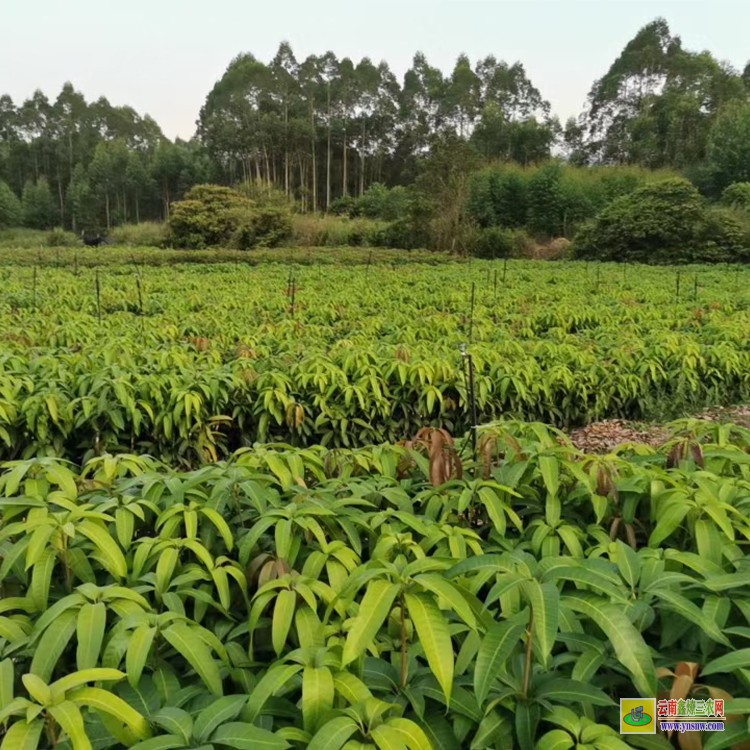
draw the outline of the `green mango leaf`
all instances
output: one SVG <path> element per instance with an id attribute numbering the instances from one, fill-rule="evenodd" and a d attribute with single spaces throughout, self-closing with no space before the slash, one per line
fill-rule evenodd
<path id="1" fill-rule="evenodd" d="M 222 724 L 233 720 L 238 716 L 247 702 L 247 695 L 230 695 L 218 699 L 210 704 L 200 712 L 194 722 L 193 735 L 198 742 L 208 742 L 213 731 Z"/>
<path id="2" fill-rule="evenodd" d="M 629 620 L 621 607 L 585 594 L 569 594 L 564 597 L 565 605 L 591 619 L 605 634 L 612 644 L 618 659 L 630 672 L 636 688 L 641 696 L 648 697 L 656 695 L 657 689 L 656 673 L 650 651 L 642 636 Z"/>
<path id="3" fill-rule="evenodd" d="M 30 668 L 30 672 L 37 675 L 45 681 L 49 681 L 56 665 L 76 629 L 77 613 L 73 610 L 68 610 L 59 616 L 55 624 L 47 628 L 37 644 Z"/>
<path id="4" fill-rule="evenodd" d="M 261 712 L 267 701 L 283 687 L 287 686 L 292 678 L 301 670 L 303 666 L 295 664 L 286 665 L 275 663 L 259 681 L 253 690 L 248 701 L 243 717 L 249 721 L 254 722 Z"/>
<path id="5" fill-rule="evenodd" d="M 175 706 L 167 706 L 152 714 L 152 722 L 173 735 L 181 737 L 186 745 L 190 745 L 192 740 L 194 723 L 192 717 L 187 711 Z"/>
<path id="6" fill-rule="evenodd" d="M 740 669 L 750 667 L 750 648 L 744 648 L 724 655 L 707 663 L 701 670 L 701 676 L 706 676 L 719 673 L 730 673 Z"/>
<path id="7" fill-rule="evenodd" d="M 30 722 L 23 720 L 16 721 L 7 730 L 0 745 L 0 750 L 37 750 L 42 732 L 44 728 L 44 721 L 40 719 L 36 719 Z"/>
<path id="8" fill-rule="evenodd" d="M 138 685 L 155 637 L 157 632 L 157 627 L 144 624 L 137 627 L 132 633 L 128 642 L 125 662 L 128 682 L 134 687 Z"/>
<path id="9" fill-rule="evenodd" d="M 218 666 L 214 660 L 208 647 L 193 631 L 186 623 L 177 622 L 162 630 L 163 637 L 181 654 L 197 673 L 211 693 L 218 696 L 222 695 L 222 682 Z"/>
<path id="10" fill-rule="evenodd" d="M 297 594 L 294 590 L 282 589 L 277 595 L 273 613 L 272 628 L 272 644 L 277 656 L 280 656 L 284 649 L 290 628 L 292 624 L 297 600 Z"/>
<path id="11" fill-rule="evenodd" d="M 219 727 L 212 735 L 211 741 L 217 744 L 230 747 L 236 750 L 284 750 L 290 746 L 287 741 L 277 736 L 271 732 L 248 723 L 238 722 L 229 722 Z"/>
<path id="12" fill-rule="evenodd" d="M 402 718 L 394 718 L 388 721 L 388 725 L 401 739 L 404 745 L 410 750 L 432 750 L 432 745 L 426 734 L 419 725 L 410 720 Z"/>
<path id="13" fill-rule="evenodd" d="M 54 706 L 48 707 L 48 712 L 66 734 L 72 745 L 73 750 L 92 750 L 92 746 L 85 729 L 82 714 L 76 705 L 70 701 L 66 700 Z"/>
<path id="14" fill-rule="evenodd" d="M 448 623 L 440 610 L 428 595 L 405 593 L 405 602 L 409 616 L 413 623 L 421 646 L 425 653 L 429 667 L 442 689 L 446 700 L 446 704 L 449 705 L 453 686 L 454 664 L 453 646 Z"/>
<path id="15" fill-rule="evenodd" d="M 554 729 L 543 735 L 537 742 L 535 746 L 535 750 L 568 750 L 574 746 L 575 742 L 568 733 L 560 729 Z"/>
<path id="16" fill-rule="evenodd" d="M 478 702 L 483 705 L 492 686 L 510 655 L 520 642 L 527 626 L 522 622 L 514 621 L 502 621 L 494 624 L 487 633 L 481 644 L 477 657 L 474 670 L 474 689 Z"/>
<path id="17" fill-rule="evenodd" d="M 359 612 L 353 621 L 352 627 L 347 636 L 342 655 L 342 666 L 345 666 L 359 657 L 374 640 L 378 632 L 388 616 L 395 600 L 400 591 L 400 585 L 383 580 L 374 580 L 368 586 L 359 608 Z"/>
<path id="18" fill-rule="evenodd" d="M 151 735 L 149 723 L 145 718 L 122 699 L 108 691 L 93 687 L 82 687 L 69 694 L 70 700 L 79 705 L 84 706 L 109 715 L 126 725 L 138 739 L 146 739 Z"/>
<path id="19" fill-rule="evenodd" d="M 302 684 L 302 710 L 304 730 L 311 733 L 315 732 L 322 717 L 333 708 L 335 691 L 333 675 L 328 667 L 318 667 L 308 666 L 303 669 Z"/>
<path id="20" fill-rule="evenodd" d="M 535 579 L 522 581 L 521 588 L 532 608 L 533 628 L 533 637 L 544 665 L 548 666 L 552 650 L 554 646 L 558 631 L 559 613 L 559 592 L 555 583 L 549 582 L 541 584 Z"/>
<path id="21" fill-rule="evenodd" d="M 83 670 L 96 667 L 98 662 L 106 627 L 107 611 L 106 606 L 103 602 L 91 603 L 86 602 L 79 611 L 77 621 L 77 645 L 76 662 L 79 670 Z"/>
<path id="22" fill-rule="evenodd" d="M 333 719 L 327 722 L 316 732 L 306 750 L 340 750 L 351 737 L 358 731 L 358 727 L 354 720 L 349 717 L 344 716 Z"/>
<path id="23" fill-rule="evenodd" d="M 600 689 L 582 682 L 565 678 L 553 678 L 543 683 L 534 692 L 535 698 L 544 698 L 554 703 L 573 703 L 590 704 L 594 706 L 615 706 L 614 701 Z"/>

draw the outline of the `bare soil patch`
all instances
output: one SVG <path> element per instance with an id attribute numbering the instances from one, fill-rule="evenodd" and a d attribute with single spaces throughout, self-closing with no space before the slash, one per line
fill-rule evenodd
<path id="1" fill-rule="evenodd" d="M 570 433 L 570 438 L 576 447 L 588 453 L 607 453 L 626 443 L 637 442 L 657 447 L 661 445 L 668 439 L 669 433 L 663 424 L 653 424 L 614 419 L 596 422 L 574 430 Z M 695 416 L 700 419 L 722 422 L 731 422 L 750 429 L 750 405 L 730 407 L 717 407 L 705 410 Z"/>

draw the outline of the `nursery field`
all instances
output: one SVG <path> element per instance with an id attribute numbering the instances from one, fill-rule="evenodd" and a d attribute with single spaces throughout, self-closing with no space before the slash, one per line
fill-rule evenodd
<path id="1" fill-rule="evenodd" d="M 52 454 L 81 461 L 103 451 L 147 453 L 183 467 L 218 458 L 257 441 L 347 447 L 405 440 L 427 424 L 461 435 L 470 425 L 463 343 L 474 358 L 477 422 L 513 417 L 568 427 L 607 417 L 672 419 L 708 406 L 746 401 L 750 392 L 750 272 L 743 268 L 656 268 L 577 263 L 489 262 L 427 264 L 380 262 L 365 251 L 346 256 L 351 264 L 330 264 L 331 253 L 309 257 L 310 263 L 182 265 L 164 267 L 126 261 L 128 251 L 106 251 L 110 264 L 92 269 L 69 254 L 66 265 L 0 266 L 0 459 Z M 110 252 L 124 261 L 114 266 Z"/>
<path id="2" fill-rule="evenodd" d="M 656 268 L 576 263 L 486 262 L 427 264 L 423 257 L 311 254 L 286 262 L 148 265 L 148 256 L 116 251 L 95 267 L 92 256 L 46 255 L 24 264 L 0 263 L 0 750 L 283 750 L 586 750 L 747 748 L 750 735 L 750 431 L 739 426 L 679 417 L 706 406 L 747 402 L 750 389 L 750 271 L 715 267 Z M 582 453 L 559 429 L 610 416 L 668 420 L 662 447 L 630 443 L 605 456 Z M 663 699 L 669 711 L 724 730 L 621 735 L 620 698 Z"/>

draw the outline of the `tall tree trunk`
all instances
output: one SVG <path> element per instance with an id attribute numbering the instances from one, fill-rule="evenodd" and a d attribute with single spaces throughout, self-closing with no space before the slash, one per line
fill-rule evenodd
<path id="1" fill-rule="evenodd" d="M 299 179 L 300 191 L 302 198 L 302 208 L 303 212 L 307 212 L 307 204 L 308 200 L 307 193 L 305 189 L 306 184 L 305 183 L 304 164 L 301 152 L 299 155 Z"/>
<path id="2" fill-rule="evenodd" d="M 362 196 L 365 191 L 365 170 L 366 148 L 366 119 L 363 115 L 362 132 L 362 145 L 360 155 L 360 176 L 359 195 Z"/>
<path id="3" fill-rule="evenodd" d="M 286 196 L 289 197 L 290 191 L 290 175 L 288 127 L 288 108 L 285 100 L 284 111 L 284 168 L 285 190 Z"/>
<path id="4" fill-rule="evenodd" d="M 58 163 L 57 172 L 58 196 L 59 202 L 60 218 L 61 226 L 64 226 L 65 220 L 65 207 L 64 194 L 62 182 L 62 177 L 60 173 L 60 168 Z"/>
<path id="5" fill-rule="evenodd" d="M 326 211 L 330 211 L 331 199 L 331 113 L 330 90 L 330 83 L 328 89 L 327 129 L 327 157 L 326 180 Z"/>
<path id="6" fill-rule="evenodd" d="M 311 132 L 312 180 L 312 211 L 318 211 L 317 183 L 317 171 L 316 148 L 316 130 L 315 123 L 314 106 L 311 105 Z"/>
<path id="7" fill-rule="evenodd" d="M 105 206 L 106 226 L 109 231 L 111 226 L 110 211 L 110 199 L 109 190 L 105 190 Z"/>
<path id="8" fill-rule="evenodd" d="M 342 177 L 343 183 L 342 196 L 348 196 L 348 174 L 347 151 L 347 121 L 345 117 L 343 131 L 343 148 L 342 152 L 343 162 L 343 173 Z"/>

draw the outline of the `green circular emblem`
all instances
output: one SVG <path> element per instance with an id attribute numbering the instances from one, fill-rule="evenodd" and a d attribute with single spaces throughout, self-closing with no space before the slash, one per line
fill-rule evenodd
<path id="1" fill-rule="evenodd" d="M 646 726 L 652 722 L 652 717 L 644 712 L 639 719 L 635 719 L 630 712 L 622 719 L 625 723 L 631 726 Z"/>

